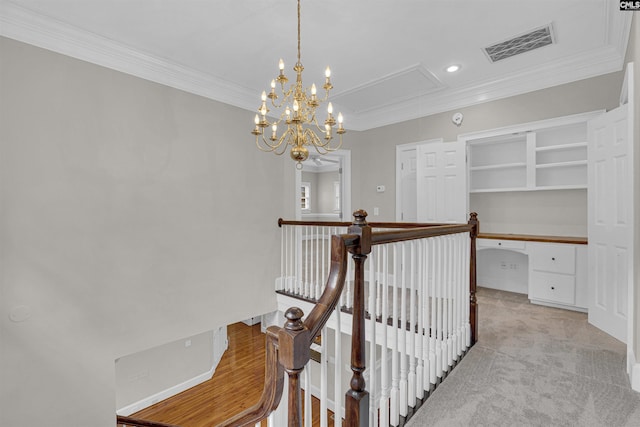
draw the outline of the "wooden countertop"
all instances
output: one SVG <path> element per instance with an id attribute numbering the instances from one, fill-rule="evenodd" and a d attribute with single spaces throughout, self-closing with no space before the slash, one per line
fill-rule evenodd
<path id="1" fill-rule="evenodd" d="M 557 243 L 580 244 L 587 244 L 588 242 L 587 237 L 548 236 L 519 234 L 484 233 L 480 232 L 477 237 L 485 239 L 508 240 L 528 241 L 537 242 Z"/>

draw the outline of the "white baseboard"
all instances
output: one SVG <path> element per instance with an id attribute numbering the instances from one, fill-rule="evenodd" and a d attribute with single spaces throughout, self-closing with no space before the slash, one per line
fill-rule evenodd
<path id="1" fill-rule="evenodd" d="M 127 416 L 146 408 L 162 400 L 164 400 L 188 389 L 211 379 L 228 345 L 228 340 L 225 339 L 224 351 L 220 351 L 213 355 L 214 359 L 211 369 L 190 379 L 159 392 L 119 409 L 116 411 L 117 415 Z"/>
<path id="2" fill-rule="evenodd" d="M 627 355 L 627 369 L 629 376 L 631 388 L 636 391 L 640 392 L 640 364 L 636 359 L 635 355 L 632 349 L 629 349 Z"/>
<path id="3" fill-rule="evenodd" d="M 212 369 L 188 380 L 145 398 L 119 409 L 115 412 L 119 415 L 127 416 L 146 408 L 162 400 L 166 399 L 201 383 L 210 379 L 215 371 L 215 366 Z"/>

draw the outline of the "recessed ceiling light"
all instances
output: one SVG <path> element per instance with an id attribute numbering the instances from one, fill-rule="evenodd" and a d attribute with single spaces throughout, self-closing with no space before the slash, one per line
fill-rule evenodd
<path id="1" fill-rule="evenodd" d="M 447 72 L 452 73 L 457 71 L 461 68 L 460 67 L 459 65 L 451 65 L 446 68 L 446 70 Z"/>

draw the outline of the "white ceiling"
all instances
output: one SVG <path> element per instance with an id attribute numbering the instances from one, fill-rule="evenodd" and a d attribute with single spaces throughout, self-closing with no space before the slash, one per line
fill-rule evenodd
<path id="1" fill-rule="evenodd" d="M 632 13 L 618 11 L 618 0 L 302 0 L 302 51 L 305 85 L 322 84 L 325 66 L 331 65 L 334 107 L 343 112 L 347 129 L 363 130 L 612 72 L 622 69 Z M 0 0 L 0 34 L 18 40 L 254 111 L 259 106 L 259 96 L 277 74 L 278 58 L 284 59 L 288 76 L 293 77 L 292 67 L 296 59 L 296 1 L 290 0 Z M 494 63 L 488 60 L 483 48 L 549 24 L 553 27 L 555 44 Z M 459 64 L 462 69 L 453 75 L 444 71 L 451 63 Z M 248 122 L 252 123 L 253 113 L 248 113 Z"/>

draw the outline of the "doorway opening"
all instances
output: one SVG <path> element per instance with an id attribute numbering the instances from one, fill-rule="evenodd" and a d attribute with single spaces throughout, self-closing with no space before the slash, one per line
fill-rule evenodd
<path id="1" fill-rule="evenodd" d="M 339 150 L 325 155 L 311 154 L 308 159 L 304 162 L 302 170 L 296 170 L 296 178 L 295 211 L 297 220 L 312 221 L 349 221 L 351 217 L 351 154 L 349 150 Z"/>

